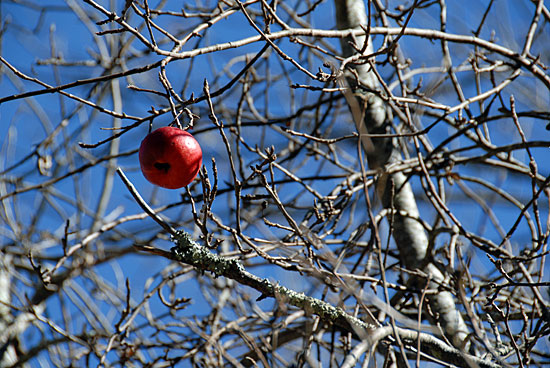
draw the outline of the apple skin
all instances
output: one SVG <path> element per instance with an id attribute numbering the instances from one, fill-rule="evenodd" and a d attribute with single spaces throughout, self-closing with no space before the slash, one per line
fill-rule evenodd
<path id="1" fill-rule="evenodd" d="M 141 143 L 139 154 L 140 167 L 144 176 L 149 182 L 162 187 L 170 189 L 177 189 L 185 186 L 194 180 L 202 164 L 202 151 L 199 144 L 191 134 L 178 128 L 172 127 L 162 127 L 148 134 Z"/>

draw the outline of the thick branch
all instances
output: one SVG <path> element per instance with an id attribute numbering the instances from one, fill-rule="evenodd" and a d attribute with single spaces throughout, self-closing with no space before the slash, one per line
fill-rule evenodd
<path id="1" fill-rule="evenodd" d="M 420 217 L 411 187 L 404 174 L 398 172 L 390 174 L 384 173 L 379 180 L 378 190 L 384 206 L 389 207 L 393 206 L 396 211 L 393 220 L 393 235 L 400 252 L 403 264 L 410 269 L 422 268 L 435 285 L 444 281 L 443 274 L 432 264 L 424 265 L 428 244 L 428 238 L 421 224 L 415 219 Z M 452 294 L 448 292 L 442 292 L 429 298 L 431 307 L 440 317 L 440 321 L 450 339 L 456 347 L 462 347 L 468 334 L 468 330 L 460 314 L 456 308 Z M 358 90 L 357 96 L 360 106 L 365 106 L 364 121 L 368 133 L 386 133 L 390 131 L 392 118 L 388 107 L 380 97 L 373 93 Z M 369 163 L 372 168 L 384 170 L 384 166 L 401 159 L 401 155 L 397 148 L 395 138 L 373 138 L 372 142 L 374 147 L 366 150 Z M 336 0 L 335 4 L 337 11 L 337 22 L 340 29 L 354 28 L 367 25 L 366 13 L 363 0 L 350 0 L 342 1 Z M 353 66 L 361 83 L 372 90 L 379 90 L 379 83 L 371 65 L 366 63 Z M 363 55 L 373 54 L 372 44 L 367 36 L 357 35 L 354 40 L 358 49 L 364 49 Z M 345 58 L 355 56 L 356 52 L 350 45 L 351 39 L 346 39 L 341 42 Z M 353 77 L 349 77 L 348 81 L 352 86 L 357 84 Z"/>
<path id="2" fill-rule="evenodd" d="M 207 248 L 194 241 L 189 234 L 183 231 L 178 231 L 172 238 L 175 244 L 169 252 L 155 249 L 153 253 L 187 264 L 191 265 L 201 272 L 208 271 L 217 276 L 226 277 L 253 288 L 262 294 L 259 299 L 270 297 L 275 298 L 281 302 L 292 305 L 305 311 L 317 315 L 326 322 L 332 323 L 344 331 L 352 333 L 357 337 L 366 342 L 368 348 L 372 349 L 383 339 L 391 336 L 394 331 L 390 326 L 382 327 L 367 323 L 326 302 L 292 290 L 259 277 L 245 270 L 238 260 L 224 257 L 213 253 Z M 412 348 L 416 348 L 418 339 L 420 340 L 423 352 L 439 359 L 443 359 L 458 366 L 469 367 L 473 364 L 480 367 L 494 368 L 500 366 L 495 364 L 464 353 L 448 345 L 444 342 L 428 334 L 401 328 L 397 328 L 396 332 L 405 343 Z"/>

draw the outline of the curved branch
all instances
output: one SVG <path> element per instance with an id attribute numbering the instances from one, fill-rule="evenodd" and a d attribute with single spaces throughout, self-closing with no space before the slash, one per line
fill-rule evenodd
<path id="1" fill-rule="evenodd" d="M 371 138 L 373 147 L 369 149 L 364 146 L 371 169 L 380 169 L 383 173 L 379 180 L 377 187 L 384 206 L 395 208 L 395 214 L 393 218 L 393 236 L 398 247 L 403 264 L 410 269 L 422 268 L 436 288 L 439 283 L 444 282 L 444 276 L 435 265 L 426 262 L 428 243 L 428 238 L 421 224 L 414 218 L 420 218 L 415 198 L 410 184 L 403 173 L 399 172 L 389 174 L 383 170 L 386 165 L 402 159 L 395 138 Z M 465 343 L 469 332 L 450 292 L 442 291 L 440 293 L 429 297 L 430 306 L 439 317 L 442 325 L 448 337 L 456 347 L 462 347 Z M 388 105 L 375 93 L 361 91 L 358 97 L 358 105 L 364 106 L 365 111 L 360 113 L 368 133 L 389 133 L 391 126 L 392 118 Z M 367 24 L 364 2 L 360 0 L 351 0 L 341 1 L 335 0 L 338 27 L 342 29 L 359 27 Z M 354 66 L 360 82 L 373 90 L 379 89 L 379 83 L 372 64 L 363 64 Z M 373 50 L 371 40 L 365 36 L 363 30 L 363 34 L 356 34 L 354 41 L 358 49 L 364 48 L 364 55 L 372 54 Z M 354 57 L 356 52 L 349 43 L 350 39 L 344 39 L 341 44 L 345 57 Z M 358 84 L 352 78 L 347 79 L 352 86 Z M 355 121 L 358 126 L 362 125 L 359 121 Z M 357 113 L 353 115 L 356 120 Z"/>

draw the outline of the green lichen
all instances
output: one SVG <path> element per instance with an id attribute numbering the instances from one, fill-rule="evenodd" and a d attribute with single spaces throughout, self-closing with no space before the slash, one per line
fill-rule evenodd
<path id="1" fill-rule="evenodd" d="M 249 280 L 253 279 L 256 288 L 263 293 L 264 296 L 271 296 L 303 310 L 309 314 L 315 314 L 326 320 L 332 321 L 345 320 L 354 328 L 363 330 L 367 329 L 371 329 L 375 327 L 363 321 L 348 314 L 340 308 L 335 307 L 324 301 L 314 298 L 308 296 L 303 293 L 292 290 L 278 284 L 274 284 L 268 280 L 256 278 L 245 270 L 239 261 L 234 259 L 228 259 L 213 253 L 207 248 L 194 241 L 187 232 L 180 231 L 171 238 L 176 245 L 171 249 L 173 254 L 177 260 L 193 266 L 201 272 L 208 271 L 212 272 L 216 277 L 220 276 L 224 276 L 236 279 Z M 251 282 L 246 284 L 252 286 Z"/>
<path id="2" fill-rule="evenodd" d="M 307 312 L 316 314 L 326 320 L 334 321 L 342 317 L 348 320 L 349 315 L 339 308 L 337 308 L 324 301 L 308 296 L 303 293 L 294 291 L 279 285 L 276 288 L 276 293 L 286 298 L 289 304 L 304 310 Z"/>
<path id="3" fill-rule="evenodd" d="M 244 269 L 238 260 L 225 258 L 211 252 L 210 250 L 194 241 L 187 232 L 179 231 L 171 239 L 177 244 L 171 250 L 172 252 L 179 261 L 189 264 L 201 271 L 211 271 L 216 277 L 236 272 L 239 273 L 245 270 Z"/>

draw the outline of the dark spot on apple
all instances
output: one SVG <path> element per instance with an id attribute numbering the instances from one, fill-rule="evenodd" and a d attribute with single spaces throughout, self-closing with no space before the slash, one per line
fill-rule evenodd
<path id="1" fill-rule="evenodd" d="M 171 167 L 169 163 L 160 162 L 156 162 L 155 164 L 154 162 L 154 167 L 157 169 L 166 173 L 170 170 L 170 166 Z"/>

